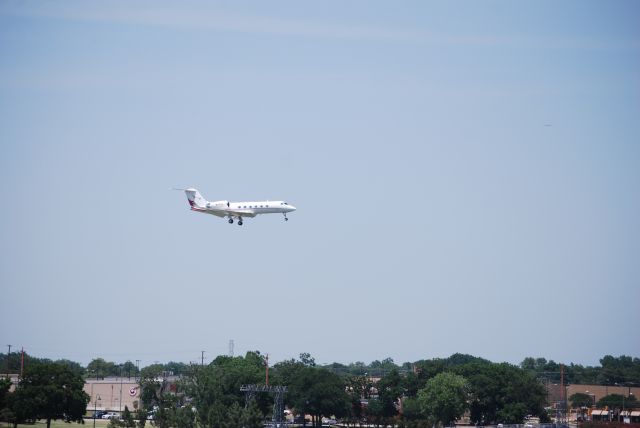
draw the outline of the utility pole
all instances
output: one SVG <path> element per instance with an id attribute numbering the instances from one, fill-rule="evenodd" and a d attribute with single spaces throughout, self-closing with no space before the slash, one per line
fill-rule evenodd
<path id="1" fill-rule="evenodd" d="M 205 365 L 204 364 L 204 355 L 205 351 L 203 349 L 201 352 L 201 366 Z"/>
<path id="2" fill-rule="evenodd" d="M 7 378 L 9 378 L 10 364 L 10 359 L 11 349 L 12 345 L 8 344 L 7 364 L 6 363 L 7 369 L 6 374 L 7 372 Z"/>
<path id="3" fill-rule="evenodd" d="M 123 383 L 122 372 L 123 368 L 124 367 L 120 366 L 120 394 L 119 398 L 120 410 L 120 415 L 122 415 L 122 391 Z"/>
<path id="4" fill-rule="evenodd" d="M 563 424 L 566 420 L 566 412 L 567 408 L 566 397 L 566 391 L 564 385 L 564 365 L 560 363 L 560 390 L 561 408 L 561 412 L 562 422 Z M 556 422 L 557 424 L 557 419 Z"/>
<path id="5" fill-rule="evenodd" d="M 266 384 L 268 387 L 269 383 L 269 357 L 267 353 L 266 355 Z"/>

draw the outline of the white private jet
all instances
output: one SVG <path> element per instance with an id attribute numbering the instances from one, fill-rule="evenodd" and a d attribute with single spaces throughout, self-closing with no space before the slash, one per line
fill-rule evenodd
<path id="1" fill-rule="evenodd" d="M 192 211 L 210 214 L 223 218 L 228 216 L 228 221 L 231 225 L 236 218 L 238 226 L 243 224 L 243 217 L 254 217 L 259 214 L 280 213 L 284 215 L 284 220 L 288 222 L 287 213 L 295 211 L 297 208 L 283 201 L 268 201 L 246 202 L 230 202 L 225 200 L 209 202 L 203 198 L 197 189 L 191 188 L 173 190 L 183 190 L 187 197 Z"/>

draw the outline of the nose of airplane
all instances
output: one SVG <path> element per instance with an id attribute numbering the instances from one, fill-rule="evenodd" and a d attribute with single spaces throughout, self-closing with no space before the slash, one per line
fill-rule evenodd
<path id="1" fill-rule="evenodd" d="M 296 207 L 292 205 L 288 205 L 288 207 L 291 212 L 296 210 L 297 209 Z"/>

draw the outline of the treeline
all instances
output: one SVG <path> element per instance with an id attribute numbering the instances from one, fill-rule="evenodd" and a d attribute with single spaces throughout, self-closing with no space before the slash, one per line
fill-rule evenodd
<path id="1" fill-rule="evenodd" d="M 640 359 L 624 355 L 617 357 L 606 355 L 600 361 L 600 366 L 587 366 L 571 363 L 563 366 L 565 384 L 640 385 Z M 374 377 L 383 377 L 388 373 L 395 370 L 403 374 L 419 369 L 428 372 L 437 372 L 452 366 L 475 362 L 490 362 L 481 358 L 460 354 L 455 354 L 448 358 L 438 358 L 427 360 L 421 360 L 411 363 L 396 364 L 393 359 L 374 360 L 368 364 L 361 362 L 346 364 L 336 362 L 321 366 L 343 376 L 356 375 Z M 78 363 L 64 359 L 55 361 L 68 366 L 86 378 L 124 377 L 138 377 L 141 369 L 133 362 L 129 360 L 119 363 L 108 361 L 102 358 L 95 358 L 85 367 Z M 553 383 L 559 383 L 561 375 L 561 364 L 541 357 L 527 357 L 520 363 L 520 367 L 532 373 L 537 377 Z M 0 353 L 0 373 L 19 373 L 21 365 L 21 353 L 12 353 L 8 359 L 6 354 Z M 170 361 L 170 362 L 153 364 L 155 370 L 170 375 L 181 376 L 190 368 L 189 364 Z M 26 366 L 34 362 L 48 363 L 53 361 L 45 358 L 37 358 L 24 353 L 24 362 Z M 302 360 L 311 358 L 309 354 L 301 354 Z"/>
<path id="2" fill-rule="evenodd" d="M 600 366 L 584 366 L 577 364 L 572 364 L 564 365 L 563 370 L 565 383 L 573 384 L 624 385 L 640 385 L 640 358 L 634 358 L 624 355 L 617 357 L 607 355 L 600 360 Z M 548 361 L 544 358 L 536 358 L 528 357 L 521 364 L 522 368 L 535 373 L 538 377 L 546 379 L 554 383 L 560 383 L 561 370 L 560 363 L 557 363 L 552 360 Z"/>
<path id="3" fill-rule="evenodd" d="M 542 359 L 526 359 L 520 366 L 493 362 L 469 355 L 455 354 L 450 357 L 419 361 L 398 366 L 390 358 L 367 365 L 340 366 L 335 364 L 319 366 L 311 355 L 304 353 L 297 358 L 276 363 L 269 371 L 269 385 L 287 385 L 284 402 L 297 416 L 312 415 L 311 425 L 320 426 L 323 418 L 337 418 L 348 424 L 366 423 L 411 428 L 447 426 L 466 413 L 475 425 L 521 423 L 527 415 L 538 416 L 542 422 L 550 420 L 545 408 L 547 396 L 540 374 L 554 374 L 553 365 Z M 265 385 L 267 359 L 257 351 L 239 357 L 219 356 L 207 365 L 154 364 L 138 370 L 133 364 L 114 364 L 101 359 L 94 360 L 85 368 L 66 360 L 53 361 L 28 357 L 23 377 L 13 392 L 8 379 L 0 381 L 0 420 L 17 423 L 36 419 L 78 421 L 86 411 L 89 398 L 82 390 L 85 376 L 106 376 L 115 371 L 122 376 L 135 369 L 141 386 L 140 398 L 133 409 L 125 409 L 122 421 L 111 421 L 111 427 L 143 428 L 151 414 L 156 426 L 193 428 L 236 427 L 257 428 L 273 416 L 273 397 L 266 393 L 256 393 L 248 399 L 241 390 L 242 385 Z M 605 374 L 618 366 L 616 380 L 624 382 L 631 378 L 637 359 L 607 357 L 603 358 Z M 611 407 L 624 397 L 609 396 Z M 589 398 L 572 396 L 572 405 Z M 384 376 L 375 376 L 374 370 L 384 370 Z M 11 359 L 0 361 L 13 368 Z"/>
<path id="4" fill-rule="evenodd" d="M 11 353 L 8 358 L 6 354 L 0 353 L 0 374 L 19 374 L 22 366 L 27 367 L 37 364 L 45 364 L 54 363 L 61 364 L 68 367 L 76 373 L 86 378 L 92 378 L 103 379 L 107 377 L 136 377 L 140 375 L 140 369 L 136 364 L 129 360 L 122 363 L 117 363 L 100 358 L 94 359 L 85 367 L 76 362 L 65 359 L 53 360 L 45 358 L 40 358 L 32 356 L 25 352 L 23 357 L 22 353 Z M 163 374 L 179 376 L 183 374 L 189 366 L 184 363 L 171 361 L 163 364 L 157 363 L 152 365 L 155 371 L 158 367 Z"/>
<path id="5" fill-rule="evenodd" d="M 572 363 L 563 365 L 564 384 L 631 385 L 640 385 L 640 359 L 624 355 L 617 357 L 606 355 L 600 361 L 600 366 L 586 366 Z M 409 372 L 417 368 L 429 370 L 436 370 L 473 361 L 489 361 L 468 355 L 456 354 L 448 358 L 442 359 L 421 360 L 413 363 L 404 363 L 398 366 L 390 357 L 381 361 L 376 360 L 368 364 L 357 362 L 349 364 L 334 363 L 324 366 L 338 373 L 356 375 L 366 373 L 371 376 L 380 377 L 394 369 L 403 372 Z M 561 364 L 541 357 L 527 357 L 520 363 L 520 367 L 535 374 L 538 378 L 547 380 L 552 383 L 560 383 L 561 373 Z"/>
<path id="6" fill-rule="evenodd" d="M 526 415 L 536 415 L 543 421 L 550 420 L 545 410 L 546 391 L 535 375 L 517 366 L 504 363 L 498 364 L 469 356 L 455 355 L 444 360 L 420 362 L 412 371 L 401 373 L 399 366 L 392 369 L 379 380 L 364 374 L 342 375 L 335 373 L 332 367 L 319 367 L 309 354 L 301 354 L 300 358 L 277 363 L 269 370 L 269 385 L 287 385 L 283 403 L 297 415 L 310 415 L 312 426 L 320 426 L 323 418 L 336 418 L 347 424 L 365 423 L 380 425 L 396 424 L 400 427 L 418 427 L 446 426 L 468 411 L 474 424 L 521 423 Z M 273 398 L 264 392 L 254 395 L 247 407 L 241 385 L 265 384 L 265 358 L 258 352 L 249 352 L 243 357 L 220 356 L 206 366 L 194 365 L 190 367 L 174 388 L 168 388 L 159 371 L 146 368 L 141 373 L 142 399 L 143 409 L 155 409 L 154 423 L 162 426 L 199 427 L 260 427 L 263 421 L 273 416 Z M 128 413 L 126 420 L 112 423 L 117 426 L 134 427 L 140 416 Z"/>
<path id="7" fill-rule="evenodd" d="M 75 373 L 82 375 L 85 373 L 85 369 L 80 363 L 65 359 L 60 359 L 55 361 L 45 358 L 39 358 L 32 356 L 25 352 L 24 354 L 17 352 L 12 352 L 8 357 L 7 354 L 0 353 L 0 374 L 20 374 L 22 366 L 27 367 L 33 366 L 39 364 L 48 364 L 54 362 L 70 368 Z"/>

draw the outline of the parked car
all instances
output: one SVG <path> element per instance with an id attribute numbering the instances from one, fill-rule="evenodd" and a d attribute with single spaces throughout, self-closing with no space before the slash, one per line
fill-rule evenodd
<path id="1" fill-rule="evenodd" d="M 102 414 L 102 419 L 120 419 L 120 415 L 118 413 L 114 412 L 108 412 L 103 415 Z"/>
<path id="2" fill-rule="evenodd" d="M 108 412 L 104 411 L 96 411 L 89 417 L 92 419 L 101 419 L 103 415 L 104 415 Z"/>

